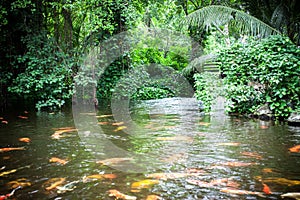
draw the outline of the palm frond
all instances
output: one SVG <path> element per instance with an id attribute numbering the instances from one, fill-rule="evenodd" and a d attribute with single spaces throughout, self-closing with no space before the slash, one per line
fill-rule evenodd
<path id="1" fill-rule="evenodd" d="M 280 32 L 274 28 L 265 23 L 258 19 L 242 11 L 228 7 L 224 6 L 216 5 L 212 5 L 200 9 L 190 14 L 186 18 L 182 23 L 185 25 L 197 26 L 201 28 L 210 28 L 213 26 L 219 27 L 227 24 L 230 26 L 232 26 L 242 34 L 247 34 L 247 35 L 264 37 L 273 34 L 280 34 Z"/>

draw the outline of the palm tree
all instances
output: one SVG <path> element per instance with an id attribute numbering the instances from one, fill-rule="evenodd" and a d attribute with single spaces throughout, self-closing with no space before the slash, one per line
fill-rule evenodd
<path id="1" fill-rule="evenodd" d="M 187 16 L 183 22 L 183 24 L 191 26 L 196 26 L 200 28 L 204 28 L 209 29 L 213 27 L 220 31 L 223 35 L 229 35 L 228 30 L 233 30 L 237 31 L 241 34 L 263 37 L 274 34 L 280 34 L 280 32 L 274 28 L 260 20 L 240 10 L 224 6 L 216 5 L 212 5 L 200 9 L 194 12 Z M 225 27 L 222 31 L 221 27 Z"/>

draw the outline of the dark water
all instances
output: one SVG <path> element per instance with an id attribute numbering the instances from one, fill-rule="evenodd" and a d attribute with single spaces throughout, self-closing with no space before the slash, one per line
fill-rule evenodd
<path id="1" fill-rule="evenodd" d="M 24 113 L 24 110 L 2 113 L 1 115 L 9 124 L 0 124 L 0 147 L 25 147 L 25 150 L 18 150 L 0 153 L 0 195 L 9 193 L 16 182 L 23 183 L 23 187 L 15 192 L 13 198 L 22 200 L 33 199 L 116 199 L 109 196 L 108 190 L 115 189 L 127 195 L 134 196 L 138 199 L 146 199 L 147 195 L 154 194 L 164 199 L 280 199 L 281 194 L 289 192 L 300 192 L 300 153 L 289 153 L 289 148 L 300 144 L 300 128 L 268 122 L 227 116 L 217 110 L 209 116 L 199 113 L 195 99 L 174 98 L 141 102 L 133 104 L 126 115 L 122 115 L 115 110 L 114 114 L 119 116 L 110 116 L 111 112 L 109 106 L 104 106 L 96 113 L 80 113 L 84 117 L 93 117 L 97 122 L 91 126 L 91 131 L 67 132 L 60 134 L 61 138 L 56 139 L 51 137 L 55 132 L 56 128 L 80 126 L 73 118 L 72 109 L 65 111 L 52 113 L 44 112 L 34 112 Z M 99 135 L 109 143 L 107 152 L 96 146 L 101 146 L 98 138 L 92 140 L 86 139 L 96 130 L 101 130 Z M 72 183 L 69 191 L 57 188 L 46 190 L 51 184 L 46 181 L 56 182 L 65 178 L 61 186 Z M 96 162 L 108 158 L 118 158 L 119 163 L 105 163 L 106 165 Z M 85 178 L 97 174 L 115 174 L 105 178 L 99 179 Z M 67 160 L 66 164 L 53 163 L 48 161 L 54 157 Z M 271 189 L 271 194 L 264 194 L 263 189 L 263 183 Z M 25 143 L 17 140 L 23 137 L 30 137 L 31 143 Z M 133 188 L 132 183 L 144 180 L 144 182 L 134 183 L 141 188 Z M 29 119 L 17 118 L 21 114 Z M 119 149 L 120 153 L 111 152 Z M 232 194 L 237 192 L 249 194 Z"/>

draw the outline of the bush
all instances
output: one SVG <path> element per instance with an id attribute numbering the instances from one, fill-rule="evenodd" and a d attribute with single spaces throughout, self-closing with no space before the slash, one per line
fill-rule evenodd
<path id="1" fill-rule="evenodd" d="M 66 100 L 71 98 L 73 93 L 72 67 L 74 64 L 72 57 L 58 49 L 53 40 L 49 39 L 46 35 L 41 33 L 41 34 L 30 37 L 24 39 L 24 42 L 27 47 L 28 51 L 23 55 L 18 58 L 18 63 L 14 68 L 20 69 L 24 66 L 26 66 L 25 71 L 19 74 L 14 81 L 12 86 L 8 88 L 9 91 L 18 95 L 22 98 L 29 100 L 33 100 L 36 104 L 36 108 L 40 109 L 44 107 L 60 107 L 65 104 Z"/>
<path id="2" fill-rule="evenodd" d="M 295 46 L 287 37 L 276 35 L 260 40 L 249 40 L 247 44 L 236 43 L 230 48 L 222 50 L 218 56 L 218 61 L 221 62 L 221 70 L 225 77 L 226 91 L 226 96 L 230 103 L 227 111 L 244 114 L 252 114 L 258 108 L 266 103 L 276 118 L 280 117 L 287 118 L 293 110 L 299 108 L 300 86 L 299 80 L 300 68 L 300 49 Z"/>

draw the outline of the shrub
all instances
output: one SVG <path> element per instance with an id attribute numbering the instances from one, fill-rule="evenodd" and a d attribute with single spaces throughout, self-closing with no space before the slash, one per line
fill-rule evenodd
<path id="1" fill-rule="evenodd" d="M 230 112 L 235 112 L 243 114 L 251 114 L 256 109 L 267 103 L 276 118 L 280 117 L 287 118 L 293 110 L 299 108 L 300 86 L 299 78 L 300 70 L 300 49 L 295 46 L 287 37 L 276 35 L 260 40 L 250 40 L 245 44 L 237 43 L 230 47 L 221 51 L 218 56 L 218 61 L 222 63 L 220 68 L 225 77 L 226 91 L 226 96 L 230 103 L 228 110 Z"/>

